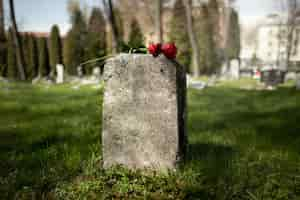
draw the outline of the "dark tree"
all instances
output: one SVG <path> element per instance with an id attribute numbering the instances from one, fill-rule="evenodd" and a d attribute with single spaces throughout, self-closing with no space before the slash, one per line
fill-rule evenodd
<path id="1" fill-rule="evenodd" d="M 115 14 L 115 10 L 113 6 L 112 0 L 102 0 L 104 7 L 106 11 L 106 13 L 110 28 L 111 32 L 112 40 L 112 53 L 117 53 L 121 42 L 120 39 L 120 32 L 119 32 L 117 23 Z"/>
<path id="2" fill-rule="evenodd" d="M 169 37 L 172 42 L 175 42 L 178 48 L 178 55 L 177 57 L 178 61 L 186 67 L 188 72 L 192 72 L 189 68 L 191 63 L 191 47 L 189 41 L 188 43 L 189 39 L 187 28 L 187 26 L 185 12 L 185 8 L 183 4 L 182 0 L 176 0 L 175 5 L 173 10 L 173 14 L 170 25 L 171 25 L 170 30 Z"/>
<path id="3" fill-rule="evenodd" d="M 39 38 L 38 41 L 38 47 L 39 55 L 38 59 L 39 65 L 39 76 L 42 77 L 46 76 L 48 75 L 50 70 L 49 69 L 49 59 L 48 55 L 47 40 L 46 38 Z"/>
<path id="4" fill-rule="evenodd" d="M 21 38 L 19 34 L 16 22 L 15 11 L 14 6 L 14 2 L 13 0 L 9 0 L 10 12 L 11 19 L 12 23 L 12 25 L 14 44 L 16 48 L 16 53 L 18 70 L 19 74 L 21 80 L 26 80 L 26 76 L 24 68 L 24 57 L 23 50 L 21 44 Z"/>
<path id="5" fill-rule="evenodd" d="M 69 31 L 65 40 L 63 51 L 63 55 L 64 63 L 66 67 L 68 73 L 72 75 L 77 75 L 77 67 L 82 63 L 85 61 L 86 46 L 87 40 L 87 26 L 82 12 L 79 7 L 78 7 L 73 10 L 71 14 L 71 18 L 72 26 L 70 31 Z"/>
<path id="6" fill-rule="evenodd" d="M 227 52 L 227 57 L 230 59 L 237 59 L 239 58 L 241 46 L 240 31 L 239 17 L 237 11 L 236 11 L 233 9 L 231 13 L 229 34 L 228 39 L 228 44 L 226 54 Z"/>
<path id="7" fill-rule="evenodd" d="M 206 74 L 210 74 L 216 71 L 216 67 L 218 66 L 217 59 L 218 61 L 214 40 L 214 26 L 211 15 L 210 14 L 207 5 L 202 5 L 201 8 L 200 13 L 200 18 L 198 24 L 198 32 L 200 55 L 200 70 L 201 72 Z"/>
<path id="8" fill-rule="evenodd" d="M 101 9 L 97 8 L 93 8 L 89 21 L 88 26 L 87 48 L 85 59 L 90 60 L 102 57 L 106 55 L 106 50 L 107 46 L 106 41 L 106 30 L 105 26 L 106 26 L 105 20 L 103 15 Z M 87 74 L 91 74 L 93 68 L 97 66 L 102 65 L 101 63 L 92 63 L 84 66 L 85 70 Z"/>
<path id="9" fill-rule="evenodd" d="M 142 32 L 141 28 L 137 20 L 135 19 L 133 19 L 131 23 L 130 30 L 129 40 L 128 43 L 130 47 L 134 48 L 138 48 L 144 46 L 144 36 Z"/>
<path id="10" fill-rule="evenodd" d="M 193 26 L 194 22 L 193 21 L 192 9 L 191 2 L 190 0 L 182 0 L 185 6 L 186 22 L 188 31 L 189 39 L 190 44 L 192 48 L 193 62 L 193 75 L 196 77 L 200 76 L 200 55 L 198 45 L 198 41 L 196 35 L 196 33 Z"/>
<path id="11" fill-rule="evenodd" d="M 6 43 L 6 39 L 4 25 L 4 15 L 3 4 L 3 0 L 0 0 L 0 76 L 4 76 L 6 72 L 6 64 L 7 66 L 6 59 L 7 50 Z"/>
<path id="12" fill-rule="evenodd" d="M 30 70 L 29 63 L 29 53 L 28 49 L 29 43 L 29 37 L 30 37 L 28 33 L 25 33 L 25 34 L 21 36 L 22 42 L 22 49 L 24 53 L 24 68 L 26 76 L 27 80 L 28 79 L 28 75 Z"/>
<path id="13" fill-rule="evenodd" d="M 30 80 L 37 76 L 38 74 L 38 54 L 37 43 L 36 39 L 33 35 L 29 35 L 28 48 L 27 47 L 28 55 L 28 61 L 27 68 L 29 68 L 28 71 L 28 79 Z"/>
<path id="14" fill-rule="evenodd" d="M 8 35 L 7 48 L 8 46 L 7 53 L 7 77 L 10 79 L 18 79 L 16 63 L 16 51 L 14 43 L 13 34 L 12 28 L 11 27 L 8 31 Z"/>
<path id="15" fill-rule="evenodd" d="M 0 0 L 0 38 L 2 35 L 2 38 L 5 34 L 4 19 L 4 11 L 3 4 L 3 0 Z"/>
<path id="16" fill-rule="evenodd" d="M 50 61 L 51 73 L 54 73 L 56 70 L 56 65 L 62 63 L 62 45 L 60 36 L 60 32 L 58 26 L 56 25 L 54 25 L 51 30 L 49 48 L 49 57 Z"/>
<path id="17" fill-rule="evenodd" d="M 162 8 L 163 0 L 155 0 L 155 30 L 157 38 L 158 41 L 156 42 L 162 43 L 163 41 L 163 31 L 162 14 L 162 10 L 163 10 Z"/>
<path id="18" fill-rule="evenodd" d="M 221 40 L 220 27 L 219 22 L 220 16 L 218 0 L 209 0 L 208 5 L 208 9 L 209 15 L 211 19 L 211 21 L 213 28 L 213 33 L 214 45 L 217 49 L 221 49 Z"/>

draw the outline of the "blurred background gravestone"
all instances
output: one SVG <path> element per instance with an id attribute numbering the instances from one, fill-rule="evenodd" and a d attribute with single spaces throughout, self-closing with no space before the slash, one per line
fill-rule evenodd
<path id="1" fill-rule="evenodd" d="M 274 87 L 280 84 L 284 83 L 285 77 L 285 72 L 280 70 L 271 69 L 269 70 L 265 70 L 261 72 L 261 82 L 262 82 L 268 87 Z"/>
<path id="2" fill-rule="evenodd" d="M 78 77 L 82 78 L 84 76 L 83 67 L 82 66 L 78 66 L 77 69 L 77 73 Z"/>
<path id="3" fill-rule="evenodd" d="M 105 90 L 104 94 L 103 115 L 103 126 L 102 135 L 104 168 L 120 164 L 133 169 L 137 168 L 142 169 L 147 168 L 159 170 L 174 169 L 178 161 L 182 160 L 185 154 L 187 142 L 186 123 L 186 76 L 184 68 L 175 62 L 167 59 L 163 56 L 155 58 L 151 55 L 137 54 L 122 54 L 107 61 L 104 70 Z"/>
<path id="4" fill-rule="evenodd" d="M 93 71 L 92 74 L 95 79 L 100 79 L 101 77 L 101 71 L 100 67 L 95 67 L 94 69 L 93 67 Z"/>
<path id="5" fill-rule="evenodd" d="M 240 74 L 240 70 L 239 61 L 236 59 L 235 59 L 231 61 L 230 64 L 230 75 L 231 79 L 237 80 L 238 78 L 239 80 Z"/>
<path id="6" fill-rule="evenodd" d="M 57 64 L 56 66 L 56 70 L 57 74 L 56 81 L 57 84 L 60 84 L 64 82 L 64 66 L 61 64 Z"/>

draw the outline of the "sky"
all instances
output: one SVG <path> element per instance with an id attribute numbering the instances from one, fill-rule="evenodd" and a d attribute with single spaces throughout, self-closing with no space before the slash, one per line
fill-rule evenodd
<path id="1" fill-rule="evenodd" d="M 21 31 L 30 31 L 49 32 L 52 25 L 54 24 L 58 24 L 62 33 L 64 33 L 68 30 L 70 26 L 69 22 L 69 18 L 67 10 L 67 4 L 68 0 L 15 0 L 15 4 L 16 14 L 18 24 Z M 274 2 L 279 0 L 237 0 L 235 7 L 236 7 L 239 12 L 242 25 L 252 24 L 259 19 L 274 11 Z M 98 6 L 101 4 L 101 0 L 80 0 L 80 4 L 88 6 L 89 9 L 93 6 Z M 8 8 L 8 0 L 4 0 L 4 6 L 7 14 Z"/>
<path id="2" fill-rule="evenodd" d="M 241 22 L 243 25 L 252 24 L 256 22 L 258 20 L 262 18 L 271 13 L 278 12 L 279 12 L 278 5 L 279 0 L 237 0 L 236 4 L 236 8 L 238 9 L 240 16 Z"/>
<path id="3" fill-rule="evenodd" d="M 69 17 L 67 10 L 67 4 L 68 0 L 14 0 L 15 4 L 15 9 L 18 26 L 21 31 L 30 31 L 49 32 L 53 24 L 58 24 L 61 32 L 64 33 L 68 30 L 70 26 L 70 22 Z M 99 6 L 101 1 L 102 0 L 80 0 L 81 5 L 87 5 L 89 8 L 93 6 Z M 6 13 L 8 13 L 8 0 L 3 0 Z M 6 20 L 8 17 L 6 14 Z"/>

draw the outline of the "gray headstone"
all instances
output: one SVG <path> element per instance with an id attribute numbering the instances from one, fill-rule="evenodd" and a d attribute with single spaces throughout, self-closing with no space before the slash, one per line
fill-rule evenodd
<path id="1" fill-rule="evenodd" d="M 61 64 L 57 64 L 56 67 L 57 74 L 56 81 L 57 84 L 60 84 L 64 82 L 64 66 Z"/>
<path id="2" fill-rule="evenodd" d="M 187 140 L 186 125 L 186 77 L 185 70 L 178 64 L 174 61 L 170 61 L 163 56 L 155 58 L 151 55 L 135 54 L 122 54 L 107 61 L 104 70 L 105 87 L 103 109 L 103 120 L 102 141 L 104 168 L 119 164 L 134 169 L 144 169 L 144 168 L 164 171 L 168 169 L 174 169 L 179 161 L 183 159 L 186 151 Z"/>

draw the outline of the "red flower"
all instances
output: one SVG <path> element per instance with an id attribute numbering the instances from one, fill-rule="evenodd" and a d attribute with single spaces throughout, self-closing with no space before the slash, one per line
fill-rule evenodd
<path id="1" fill-rule="evenodd" d="M 174 43 L 166 43 L 168 44 L 164 44 L 161 49 L 165 56 L 169 59 L 174 59 L 176 58 L 177 50 L 177 49 Z"/>
<path id="2" fill-rule="evenodd" d="M 157 44 L 153 44 L 153 43 L 149 45 L 148 49 L 149 53 L 150 53 L 155 57 L 157 57 L 161 52 L 161 46 L 163 46 L 159 43 Z"/>

